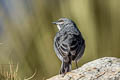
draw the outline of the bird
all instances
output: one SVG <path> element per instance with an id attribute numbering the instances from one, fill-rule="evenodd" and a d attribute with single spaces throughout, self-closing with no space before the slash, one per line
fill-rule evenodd
<path id="1" fill-rule="evenodd" d="M 76 68 L 78 68 L 78 62 L 82 56 L 85 50 L 85 41 L 80 31 L 76 25 L 75 22 L 70 19 L 66 18 L 61 18 L 56 21 L 51 23 L 58 25 L 57 26 L 58 30 L 59 30 L 56 34 L 54 38 L 54 49 L 57 56 L 61 61 L 62 62 L 60 70 L 60 74 L 66 74 L 66 73 L 71 71 L 72 61 L 74 61 L 76 65 Z"/>

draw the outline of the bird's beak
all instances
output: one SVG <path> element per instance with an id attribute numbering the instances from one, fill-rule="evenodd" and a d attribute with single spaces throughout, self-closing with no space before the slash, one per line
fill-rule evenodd
<path id="1" fill-rule="evenodd" d="M 57 21 L 51 23 L 56 24 L 57 24 Z"/>

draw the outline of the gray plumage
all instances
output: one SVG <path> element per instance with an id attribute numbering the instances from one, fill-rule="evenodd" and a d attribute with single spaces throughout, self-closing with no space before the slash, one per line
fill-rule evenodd
<path id="1" fill-rule="evenodd" d="M 71 65 L 72 61 L 75 61 L 76 63 L 76 68 L 77 66 L 78 68 L 77 63 L 83 54 L 84 52 L 85 46 L 85 42 L 81 34 L 81 33 L 74 22 L 71 20 L 67 18 L 61 18 L 57 21 L 52 23 L 56 24 L 59 30 L 59 33 L 58 31 L 54 39 L 54 49 L 56 53 L 56 54 L 58 57 L 62 62 L 61 68 L 60 70 L 60 74 L 61 74 L 71 71 Z"/>

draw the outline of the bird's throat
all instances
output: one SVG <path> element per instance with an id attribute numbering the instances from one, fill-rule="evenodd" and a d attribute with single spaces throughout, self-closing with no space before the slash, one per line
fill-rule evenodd
<path id="1" fill-rule="evenodd" d="M 60 30 L 61 29 L 59 24 L 58 26 L 57 24 L 58 29 Z"/>

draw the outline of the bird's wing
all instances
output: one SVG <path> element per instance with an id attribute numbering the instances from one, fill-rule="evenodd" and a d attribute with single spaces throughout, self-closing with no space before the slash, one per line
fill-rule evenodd
<path id="1" fill-rule="evenodd" d="M 70 42 L 69 43 L 70 53 L 72 56 L 72 60 L 75 60 L 78 55 L 82 55 L 84 53 L 81 53 L 81 51 L 83 48 L 82 47 L 85 43 L 84 44 L 84 40 L 81 35 L 81 34 L 78 35 L 72 34 L 72 36 L 69 40 Z"/>
<path id="2" fill-rule="evenodd" d="M 72 56 L 72 60 L 74 60 L 80 52 L 83 44 L 84 44 L 84 41 L 81 35 L 82 34 L 77 35 L 73 34 L 66 34 L 68 35 L 63 35 L 55 38 L 54 43 L 54 47 L 57 54 L 57 55 L 60 59 L 67 56 L 70 57 L 68 56 Z"/>
<path id="3" fill-rule="evenodd" d="M 64 57 L 68 55 L 68 46 L 64 41 L 67 37 L 66 35 L 66 37 L 62 35 L 63 36 L 57 36 L 54 41 L 54 49 L 55 47 L 58 53 L 59 55 L 60 53 L 60 56 Z"/>

